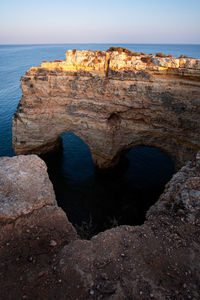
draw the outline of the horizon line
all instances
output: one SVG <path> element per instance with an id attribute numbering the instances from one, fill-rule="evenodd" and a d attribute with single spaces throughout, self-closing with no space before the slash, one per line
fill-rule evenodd
<path id="1" fill-rule="evenodd" d="M 151 43 L 147 43 L 141 42 L 143 43 L 135 42 L 137 43 L 129 42 L 113 42 L 115 43 L 109 42 L 69 42 L 65 43 L 0 43 L 1 46 L 5 45 L 58 45 L 75 44 L 110 44 L 115 45 L 122 44 L 126 45 L 130 44 L 137 45 L 200 45 L 200 43 L 159 43 L 155 42 Z"/>

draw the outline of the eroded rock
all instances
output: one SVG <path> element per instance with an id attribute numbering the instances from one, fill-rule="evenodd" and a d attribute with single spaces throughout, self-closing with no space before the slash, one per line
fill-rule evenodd
<path id="1" fill-rule="evenodd" d="M 47 205 L 30 213 L 17 218 L 16 221 L 10 222 L 0 227 L 0 282 L 2 299 L 68 299 L 72 300 L 79 299 L 156 299 L 160 300 L 179 299 L 199 299 L 200 289 L 199 283 L 200 279 L 200 209 L 199 205 L 200 201 L 199 195 L 200 191 L 200 152 L 195 159 L 187 163 L 172 179 L 167 185 L 164 192 L 157 203 L 151 207 L 147 214 L 147 219 L 143 226 L 120 226 L 98 234 L 89 241 L 77 239 L 75 232 L 62 210 L 54 205 Z"/>
<path id="2" fill-rule="evenodd" d="M 89 147 L 95 164 L 102 168 L 111 167 L 117 163 L 121 154 L 132 147 L 144 145 L 158 148 L 170 156 L 174 162 L 177 170 L 189 160 L 193 158 L 200 149 L 200 113 L 199 109 L 200 77 L 200 60 L 189 58 L 158 57 L 146 55 L 135 55 L 129 51 L 125 52 L 83 51 L 73 51 L 69 50 L 66 54 L 66 61 L 45 62 L 39 67 L 30 69 L 21 80 L 21 84 L 23 95 L 13 119 L 13 146 L 16 154 L 45 153 L 58 148 L 60 142 L 59 136 L 68 132 L 72 132 L 82 139 Z"/>
<path id="3" fill-rule="evenodd" d="M 200 264 L 198 258 L 200 254 L 200 211 L 199 207 L 200 199 L 199 195 L 200 191 L 200 154 L 195 161 L 190 162 L 177 173 L 168 184 L 163 194 L 160 199 L 149 211 L 147 215 L 147 220 L 143 226 L 121 226 L 101 233 L 91 239 L 91 241 L 84 241 L 78 240 L 63 248 L 60 254 L 60 259 L 57 271 L 65 287 L 65 291 L 70 299 L 158 299 L 162 300 L 169 299 L 198 299 L 200 292 L 200 288 L 198 283 L 200 278 Z M 73 286 L 69 278 L 69 274 L 73 274 L 77 281 Z M 79 284 L 79 289 L 74 288 Z M 64 299 L 61 292 L 60 297 Z"/>

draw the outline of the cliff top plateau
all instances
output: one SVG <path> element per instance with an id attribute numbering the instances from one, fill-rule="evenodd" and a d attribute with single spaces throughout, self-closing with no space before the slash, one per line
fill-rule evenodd
<path id="1" fill-rule="evenodd" d="M 189 69 L 200 70 L 200 59 L 189 58 L 183 55 L 178 58 L 174 57 L 171 55 L 166 56 L 162 53 L 157 53 L 155 56 L 151 54 L 147 55 L 144 53 L 133 52 L 127 49 L 112 47 L 106 51 L 98 51 L 100 50 L 92 51 L 93 50 L 85 51 L 86 50 L 79 51 L 75 49 L 73 50 L 68 50 L 66 53 L 66 60 L 64 61 L 57 60 L 48 62 L 44 61 L 39 68 L 31 68 L 30 70 L 31 72 L 41 70 L 40 68 L 43 68 L 51 70 L 64 71 L 76 71 L 80 70 L 85 71 L 90 71 L 94 70 L 99 71 L 103 71 L 107 72 L 109 67 L 110 70 L 135 70 L 140 71 L 142 70 L 159 71 L 170 69 Z"/>

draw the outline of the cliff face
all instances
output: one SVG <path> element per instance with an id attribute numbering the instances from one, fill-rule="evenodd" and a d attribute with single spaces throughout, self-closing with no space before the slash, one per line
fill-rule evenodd
<path id="1" fill-rule="evenodd" d="M 187 58 L 158 57 L 142 55 L 136 55 L 130 52 L 76 51 L 69 50 L 66 54 L 66 61 L 43 62 L 41 66 L 36 68 L 31 68 L 21 80 L 21 84 L 23 95 L 13 119 L 13 148 L 17 154 L 35 153 L 40 154 L 54 150 L 59 146 L 59 138 L 62 133 L 72 132 L 81 138 L 89 146 L 94 162 L 102 168 L 114 165 L 123 151 L 135 146 L 147 145 L 156 147 L 169 154 L 174 161 L 177 168 L 181 166 L 189 159 L 193 157 L 200 148 L 200 60 Z"/>
<path id="2" fill-rule="evenodd" d="M 154 299 L 159 300 L 180 299 L 191 299 L 198 300 L 200 293 L 200 190 L 200 151 L 195 159 L 190 161 L 177 173 L 173 177 L 166 187 L 158 202 L 150 208 L 147 214 L 147 221 L 141 226 L 120 226 L 98 234 L 89 241 L 78 239 L 75 231 L 62 210 L 56 204 L 51 182 L 49 181 L 44 162 L 34 155 L 9 158 L 0 158 L 0 273 L 1 299 L 59 299 L 63 300 L 88 299 L 121 300 L 132 299 L 141 300 Z"/>

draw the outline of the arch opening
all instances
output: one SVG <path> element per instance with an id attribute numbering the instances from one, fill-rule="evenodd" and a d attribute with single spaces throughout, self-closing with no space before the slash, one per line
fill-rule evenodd
<path id="1" fill-rule="evenodd" d="M 82 238 L 90 238 L 99 232 L 118 225 L 141 225 L 145 220 L 145 215 L 150 206 L 156 202 L 163 190 L 165 185 L 170 179 L 174 172 L 174 167 L 171 159 L 156 148 L 144 146 L 131 149 L 122 155 L 117 166 L 111 170 L 100 171 L 94 166 L 89 147 L 78 137 L 72 133 L 68 133 L 62 136 L 63 142 L 63 149 L 61 153 L 46 160 L 49 175 L 54 187 L 58 204 L 66 213 L 69 219 L 76 228 Z"/>

